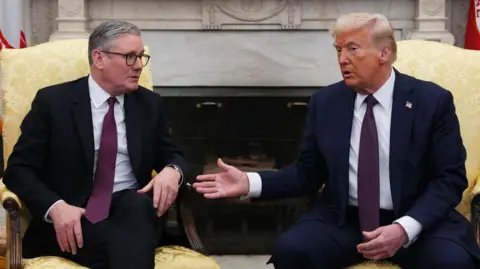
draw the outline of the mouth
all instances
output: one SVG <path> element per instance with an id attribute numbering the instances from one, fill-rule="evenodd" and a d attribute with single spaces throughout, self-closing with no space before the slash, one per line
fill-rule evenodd
<path id="1" fill-rule="evenodd" d="M 345 79 L 348 78 L 349 78 L 354 74 L 352 72 L 348 71 L 342 71 L 342 74 Z"/>
<path id="2" fill-rule="evenodd" d="M 139 77 L 141 76 L 133 75 L 129 77 L 134 80 L 139 80 Z"/>

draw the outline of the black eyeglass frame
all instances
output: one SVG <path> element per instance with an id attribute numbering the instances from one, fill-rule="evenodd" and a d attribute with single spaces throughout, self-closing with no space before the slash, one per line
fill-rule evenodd
<path id="1" fill-rule="evenodd" d="M 133 53 L 123 53 L 108 51 L 100 50 L 101 52 L 109 54 L 119 55 L 124 57 L 125 58 L 125 62 L 127 66 L 133 66 L 139 58 L 142 62 L 144 68 L 147 65 L 149 61 L 151 56 L 147 54 L 143 54 L 137 55 Z M 130 56 L 135 56 L 135 57 L 132 63 L 130 65 L 129 62 L 128 57 L 132 57 Z M 146 59 L 146 61 L 143 60 L 143 57 L 147 58 Z"/>

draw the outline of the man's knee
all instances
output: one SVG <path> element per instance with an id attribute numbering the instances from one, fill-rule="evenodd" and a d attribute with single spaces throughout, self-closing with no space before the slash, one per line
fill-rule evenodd
<path id="1" fill-rule="evenodd" d="M 322 265 L 331 268 L 336 268 L 339 263 L 338 256 L 340 252 L 337 245 L 331 241 L 328 235 L 323 236 L 324 240 L 314 243 L 305 241 L 305 238 L 299 237 L 296 233 L 287 232 L 281 235 L 277 241 L 273 250 L 271 261 L 276 266 L 280 264 L 284 266 L 279 266 L 279 268 L 317 268 L 316 266 Z"/>
<path id="2" fill-rule="evenodd" d="M 156 218 L 156 212 L 151 198 L 145 194 L 141 194 L 136 192 L 132 190 L 127 192 L 122 199 L 121 203 L 117 206 L 116 214 L 126 218 L 126 216 L 140 220 L 150 220 L 154 221 Z"/>
<path id="3" fill-rule="evenodd" d="M 302 246 L 301 242 L 298 242 L 295 238 L 291 236 L 287 233 L 288 234 L 282 234 L 277 241 L 272 252 L 272 257 L 269 262 L 273 262 L 276 266 L 280 264 L 285 264 L 292 265 L 297 263 L 301 261 L 305 261 L 308 256 L 307 252 L 305 250 Z"/>
<path id="4" fill-rule="evenodd" d="M 307 254 L 302 248 L 301 243 L 296 241 L 295 239 L 291 237 L 287 234 L 282 234 L 284 235 L 280 236 L 276 243 L 273 251 L 272 256 L 276 258 L 279 257 L 286 258 L 290 258 L 300 256 L 306 256 Z"/>
<path id="5" fill-rule="evenodd" d="M 432 261 L 432 268 L 445 269 L 455 268 L 470 269 L 474 269 L 474 264 L 473 260 L 471 256 L 467 251 L 462 249 L 462 251 L 455 252 L 450 255 L 446 255 L 438 256 Z"/>
<path id="6" fill-rule="evenodd" d="M 423 260 L 422 264 L 419 267 L 423 268 L 427 266 L 430 268 L 445 269 L 455 268 L 470 269 L 474 269 L 474 262 L 472 257 L 470 253 L 462 246 L 450 241 L 444 240 L 438 240 L 436 248 L 431 243 L 427 249 L 423 250 L 428 252 L 427 255 L 420 253 L 417 258 Z"/>
<path id="7" fill-rule="evenodd" d="M 151 198 L 145 194 L 136 193 L 132 192 L 133 193 L 129 196 L 130 202 L 131 203 L 128 203 L 132 208 L 133 209 L 137 208 L 135 209 L 145 208 L 152 209 L 153 205 L 153 202 Z"/>

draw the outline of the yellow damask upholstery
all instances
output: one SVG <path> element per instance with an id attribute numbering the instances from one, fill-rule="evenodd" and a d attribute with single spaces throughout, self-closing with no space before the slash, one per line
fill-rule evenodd
<path id="1" fill-rule="evenodd" d="M 357 265 L 346 268 L 348 269 L 399 269 L 401 268 L 397 266 L 388 262 L 364 262 L 364 263 Z"/>
<path id="2" fill-rule="evenodd" d="M 157 248 L 155 256 L 155 269 L 220 269 L 220 267 L 209 258 L 189 249 L 178 246 L 170 246 L 164 247 Z M 59 257 L 49 256 L 47 257 L 42 257 L 31 259 L 24 259 L 23 262 L 24 269 L 89 269 L 68 260 Z"/>
<path id="3" fill-rule="evenodd" d="M 467 50 L 446 44 L 429 41 L 408 40 L 399 42 L 398 51 L 399 49 L 398 60 L 395 65 L 398 70 L 424 80 L 432 81 L 451 91 L 453 95 L 457 113 L 460 123 L 462 138 L 467 151 L 466 171 L 469 182 L 469 186 L 464 193 L 462 202 L 458 205 L 457 210 L 470 220 L 470 207 L 474 188 L 480 188 L 479 182 L 480 172 L 480 69 L 480 51 Z"/>
<path id="4" fill-rule="evenodd" d="M 463 199 L 456 209 L 470 220 L 470 207 L 473 195 L 480 192 L 480 144 L 477 144 L 480 140 L 480 52 L 476 51 L 466 50 L 446 44 L 430 41 L 410 40 L 398 41 L 398 58 L 394 65 L 401 72 L 423 80 L 431 81 L 451 91 L 453 95 L 457 113 L 460 122 L 463 141 L 467 151 L 467 156 L 466 169 L 469 182 L 468 188 L 464 192 Z M 380 265 L 370 264 L 362 264 L 348 268 L 349 269 L 400 268 L 397 266 L 385 264 Z"/>
<path id="5" fill-rule="evenodd" d="M 86 38 L 78 40 L 64 40 L 49 42 L 19 50 L 11 49 L 5 49 L 0 52 L 1 88 L 3 99 L 3 141 L 5 165 L 20 134 L 20 125 L 24 117 L 30 108 L 33 99 L 38 89 L 48 86 L 76 79 L 88 74 L 89 70 Z M 218 265 L 213 259 L 183 248 L 172 246 L 157 249 L 155 259 L 157 263 L 156 268 L 187 269 L 192 268 L 190 263 L 201 264 L 203 269 L 219 269 Z M 45 268 L 85 268 L 58 257 L 39 257 L 34 259 L 23 260 L 26 269 Z M 150 62 L 143 70 L 139 84 L 152 90 L 153 86 Z M 2 202 L 8 197 L 12 197 L 20 202 L 16 195 L 7 190 L 4 184 L 0 182 L 0 198 Z M 22 236 L 28 224 L 28 211 L 22 210 L 21 232 Z M 7 259 L 10 252 L 7 248 Z M 10 221 L 7 216 L 7 224 Z M 145 48 L 148 54 L 148 47 Z"/>
<path id="6" fill-rule="evenodd" d="M 212 261 L 213 260 L 200 254 L 196 252 L 186 248 L 178 246 L 170 246 L 168 247 L 163 247 L 157 248 L 155 258 L 155 269 L 220 269 L 220 266 Z"/>

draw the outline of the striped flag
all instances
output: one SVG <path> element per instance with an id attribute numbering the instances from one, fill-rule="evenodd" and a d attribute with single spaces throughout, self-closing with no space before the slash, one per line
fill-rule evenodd
<path id="1" fill-rule="evenodd" d="M 25 6 L 25 0 L 0 0 L 0 50 L 3 48 L 25 48 L 27 45 L 27 41 L 25 32 L 26 30 L 27 13 L 28 7 Z"/>
<path id="2" fill-rule="evenodd" d="M 470 0 L 470 5 L 467 22 L 465 34 L 465 38 L 464 47 L 466 49 L 476 50 L 480 50 L 480 0 Z"/>

